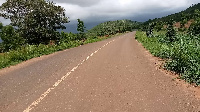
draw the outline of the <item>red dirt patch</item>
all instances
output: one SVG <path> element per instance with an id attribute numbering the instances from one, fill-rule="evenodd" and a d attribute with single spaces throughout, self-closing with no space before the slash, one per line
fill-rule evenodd
<path id="1" fill-rule="evenodd" d="M 180 22 L 178 22 L 174 24 L 175 29 L 176 28 L 180 28 L 181 26 Z"/>
<path id="2" fill-rule="evenodd" d="M 192 18 L 191 20 L 189 20 L 185 25 L 184 24 L 185 28 L 189 28 L 190 26 L 194 21 Z"/>

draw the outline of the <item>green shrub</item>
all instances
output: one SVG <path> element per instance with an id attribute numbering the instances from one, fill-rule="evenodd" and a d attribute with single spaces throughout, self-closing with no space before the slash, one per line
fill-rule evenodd
<path id="1" fill-rule="evenodd" d="M 24 45 L 25 41 L 20 35 L 19 37 L 19 35 L 12 26 L 8 25 L 7 26 L 3 26 L 1 22 L 0 25 L 0 37 L 2 40 L 1 47 L 0 45 L 1 52 L 6 52 L 13 49 L 16 49 Z"/>

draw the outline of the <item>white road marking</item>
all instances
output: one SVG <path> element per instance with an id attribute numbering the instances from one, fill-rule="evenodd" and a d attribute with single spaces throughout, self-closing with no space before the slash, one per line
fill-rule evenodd
<path id="1" fill-rule="evenodd" d="M 86 61 L 84 60 L 82 60 L 82 63 Z"/>
<path id="2" fill-rule="evenodd" d="M 40 103 L 49 93 L 53 90 L 63 81 L 73 72 L 81 65 L 91 57 L 104 47 L 111 43 L 115 41 L 115 39 L 111 41 L 110 41 L 104 45 L 94 52 L 89 55 L 86 59 L 82 60 L 83 61 L 76 66 L 69 72 L 61 78 L 61 79 L 54 83 L 54 85 L 50 88 L 49 88 L 36 100 L 23 111 L 24 112 L 29 112 L 30 111 Z"/>
<path id="3" fill-rule="evenodd" d="M 85 59 L 87 60 L 91 57 L 89 56 Z"/>
<path id="4" fill-rule="evenodd" d="M 94 53 L 93 52 L 90 56 L 92 57 Z"/>

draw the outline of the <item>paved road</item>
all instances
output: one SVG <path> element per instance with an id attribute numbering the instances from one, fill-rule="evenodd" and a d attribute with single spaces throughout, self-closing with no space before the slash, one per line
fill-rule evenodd
<path id="1" fill-rule="evenodd" d="M 15 66 L 1 70 L 0 71 L 0 112 L 70 112 L 195 112 L 200 111 L 200 101 L 195 97 L 193 92 L 179 85 L 163 72 L 155 68 L 155 63 L 150 60 L 146 55 L 144 48 L 134 39 L 135 32 L 134 32 L 108 39 L 103 41 L 85 45 L 42 57 L 33 59 Z"/>

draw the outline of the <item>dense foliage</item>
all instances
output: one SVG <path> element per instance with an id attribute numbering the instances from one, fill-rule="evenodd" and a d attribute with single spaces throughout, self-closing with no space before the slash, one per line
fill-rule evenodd
<path id="1" fill-rule="evenodd" d="M 86 39 L 85 30 L 84 22 L 79 19 L 77 19 L 78 23 L 77 27 L 78 35 L 78 39 L 83 40 L 85 40 Z"/>
<path id="2" fill-rule="evenodd" d="M 199 10 L 195 10 L 195 16 L 194 14 L 195 20 L 191 25 L 189 29 L 189 33 L 193 35 L 199 35 L 200 33 L 200 11 Z"/>
<path id="3" fill-rule="evenodd" d="M 174 27 L 173 26 L 173 22 L 169 22 L 167 26 L 167 30 L 165 40 L 169 41 L 167 42 L 172 42 L 176 41 L 176 32 Z"/>
<path id="4" fill-rule="evenodd" d="M 65 16 L 64 10 L 65 9 L 60 6 L 56 6 L 55 3 L 49 1 L 41 0 L 8 0 L 0 6 L 0 12 L 1 10 L 0 16 L 11 20 L 11 25 L 18 28 L 17 29 L 18 33 L 25 39 L 27 43 L 32 44 L 39 44 L 41 43 L 48 44 L 50 40 L 54 40 L 54 41 L 58 40 L 58 34 L 57 29 L 64 29 L 65 27 L 63 24 L 68 22 L 68 18 L 66 17 Z"/>
<path id="5" fill-rule="evenodd" d="M 23 44 L 24 46 L 25 40 L 17 33 L 16 33 L 15 29 L 11 26 L 9 25 L 5 26 L 4 27 L 2 23 L 0 23 L 0 38 L 1 38 L 3 42 L 1 43 L 0 44 L 0 52 L 6 52 L 10 50 L 10 49 L 14 49 L 13 50 L 18 48 L 22 46 Z"/>

